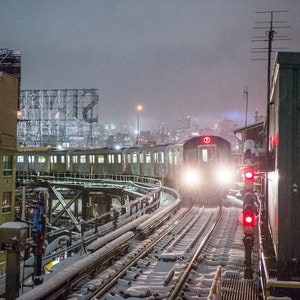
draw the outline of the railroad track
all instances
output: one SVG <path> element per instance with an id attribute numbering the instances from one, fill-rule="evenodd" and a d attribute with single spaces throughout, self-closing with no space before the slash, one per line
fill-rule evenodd
<path id="1" fill-rule="evenodd" d="M 35 299 L 79 299 L 83 300 L 139 298 L 158 299 L 191 299 L 195 296 L 204 295 L 208 296 L 218 265 L 225 266 L 232 263 L 229 252 L 235 238 L 238 217 L 240 210 L 233 208 L 215 208 L 193 207 L 192 209 L 182 208 L 164 220 L 153 233 L 148 229 L 159 221 L 148 220 L 137 226 L 135 230 L 130 231 L 89 255 L 83 268 L 81 262 L 76 262 L 73 266 L 66 268 L 60 276 L 54 276 L 47 281 L 40 298 L 36 297 Z M 63 281 L 59 288 L 52 289 L 59 281 Z M 31 299 L 28 295 L 24 294 L 20 299 Z M 238 262 L 243 264 L 243 257 L 239 257 Z M 67 278 L 68 273 L 72 273 L 72 277 Z M 31 296 L 36 295 L 32 289 Z M 47 293 L 47 287 L 52 290 Z"/>

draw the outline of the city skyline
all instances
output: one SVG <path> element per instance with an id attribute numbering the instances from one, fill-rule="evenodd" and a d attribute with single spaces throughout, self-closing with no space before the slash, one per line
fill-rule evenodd
<path id="1" fill-rule="evenodd" d="M 181 115 L 189 115 L 200 123 L 200 127 L 212 127 L 214 123 L 225 117 L 242 125 L 245 119 L 245 101 L 243 93 L 246 85 L 249 93 L 248 121 L 257 109 L 260 113 L 266 110 L 267 96 L 267 61 L 254 59 L 265 59 L 267 54 L 251 53 L 254 47 L 267 47 L 267 37 L 264 33 L 268 30 L 271 10 L 285 12 L 274 14 L 274 21 L 286 21 L 288 28 L 276 29 L 275 35 L 285 35 L 289 39 L 273 45 L 285 48 L 289 51 L 300 51 L 300 42 L 297 35 L 300 28 L 298 13 L 300 9 L 300 2 L 291 0 L 252 0 L 191 1 L 175 0 L 147 1 L 133 0 L 87 1 L 51 1 L 11 0 L 1 5 L 0 18 L 2 48 L 20 50 L 22 54 L 22 66 L 21 89 L 99 89 L 99 122 L 104 123 L 112 122 L 118 126 L 129 120 L 136 122 L 136 105 L 144 106 L 140 118 L 140 129 L 154 128 L 156 124 L 165 120 L 173 127 Z M 253 43 L 252 39 L 257 34 L 263 35 L 263 43 Z M 253 29 L 258 22 L 265 22 L 266 29 L 260 30 Z M 267 13 L 256 14 L 263 11 Z"/>

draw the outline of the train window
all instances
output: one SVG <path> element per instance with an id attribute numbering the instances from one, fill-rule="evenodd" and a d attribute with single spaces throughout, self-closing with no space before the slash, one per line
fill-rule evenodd
<path id="1" fill-rule="evenodd" d="M 139 161 L 140 163 L 144 163 L 144 153 L 139 153 Z"/>
<path id="2" fill-rule="evenodd" d="M 151 163 L 151 153 L 146 153 L 146 163 Z"/>
<path id="3" fill-rule="evenodd" d="M 185 153 L 185 157 L 186 163 L 191 165 L 196 163 L 198 159 L 197 154 L 197 152 L 195 148 L 191 148 L 193 149 L 186 149 Z"/>
<path id="4" fill-rule="evenodd" d="M 137 153 L 133 153 L 132 156 L 132 161 L 133 163 L 137 163 Z"/>
<path id="5" fill-rule="evenodd" d="M 178 152 L 176 151 L 173 152 L 173 156 L 174 160 L 173 158 L 174 164 L 176 164 L 178 163 Z"/>
<path id="6" fill-rule="evenodd" d="M 53 163 L 57 163 L 57 156 L 50 156 L 50 162 Z"/>
<path id="7" fill-rule="evenodd" d="M 214 145 L 212 146 L 199 147 L 199 160 L 207 163 L 208 162 L 214 160 L 215 160 L 216 154 L 216 149 Z"/>
<path id="8" fill-rule="evenodd" d="M 97 159 L 98 163 L 104 163 L 104 156 L 102 155 L 98 155 Z"/>
<path id="9" fill-rule="evenodd" d="M 89 155 L 89 162 L 91 163 L 95 163 L 95 156 L 93 155 Z"/>
<path id="10" fill-rule="evenodd" d="M 62 155 L 60 156 L 61 160 L 60 162 L 62 163 L 65 163 L 65 156 Z"/>
<path id="11" fill-rule="evenodd" d="M 127 163 L 131 163 L 131 154 L 127 154 Z"/>
<path id="12" fill-rule="evenodd" d="M 45 160 L 45 156 L 38 156 L 38 163 L 45 163 L 46 159 Z"/>
<path id="13" fill-rule="evenodd" d="M 2 195 L 2 213 L 7 213 L 11 212 L 12 195 L 12 193 L 10 192 L 3 192 Z"/>
<path id="14" fill-rule="evenodd" d="M 17 156 L 17 162 L 20 163 L 24 163 L 24 156 Z"/>
<path id="15" fill-rule="evenodd" d="M 121 163 L 122 162 L 122 158 L 121 154 L 118 154 L 117 157 L 118 163 Z"/>
<path id="16" fill-rule="evenodd" d="M 84 155 L 80 155 L 80 163 L 86 163 L 86 156 Z"/>
<path id="17" fill-rule="evenodd" d="M 163 163 L 164 163 L 165 159 L 164 158 L 164 152 L 161 151 L 160 154 L 160 161 L 158 162 Z"/>
<path id="18" fill-rule="evenodd" d="M 109 164 L 113 164 L 114 162 L 114 155 L 113 154 L 109 154 L 108 157 L 108 162 Z"/>
<path id="19" fill-rule="evenodd" d="M 7 177 L 11 177 L 12 175 L 12 170 L 13 156 L 9 155 L 4 155 L 3 158 L 3 176 Z"/>
<path id="20" fill-rule="evenodd" d="M 173 156 L 172 155 L 172 151 L 169 151 L 168 155 L 169 157 L 169 164 L 173 164 L 172 163 L 173 159 L 172 161 Z"/>
<path id="21" fill-rule="evenodd" d="M 75 154 L 73 157 L 72 155 L 72 162 L 75 164 L 79 163 L 78 162 L 78 158 Z"/>
<path id="22" fill-rule="evenodd" d="M 34 163 L 35 159 L 35 157 L 33 156 L 29 156 L 28 159 L 29 164 L 30 163 Z"/>

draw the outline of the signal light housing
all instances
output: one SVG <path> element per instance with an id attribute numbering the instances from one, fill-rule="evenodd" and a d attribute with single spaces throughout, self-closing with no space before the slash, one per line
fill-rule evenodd
<path id="1" fill-rule="evenodd" d="M 244 181 L 245 189 L 250 190 L 254 188 L 254 185 L 255 173 L 253 168 L 252 168 L 249 167 L 244 170 Z"/>

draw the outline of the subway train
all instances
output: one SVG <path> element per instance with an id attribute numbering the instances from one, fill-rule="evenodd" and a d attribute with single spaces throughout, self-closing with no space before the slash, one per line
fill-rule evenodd
<path id="1" fill-rule="evenodd" d="M 93 149 L 86 148 L 82 149 L 31 148 L 27 148 L 23 147 L 19 148 L 17 156 L 17 176 L 23 173 L 32 172 L 39 175 L 84 176 L 91 178 L 102 178 L 111 174 L 124 174 L 135 175 L 158 178 L 162 180 L 163 185 L 173 187 L 179 191 L 183 199 L 190 200 L 198 197 L 200 202 L 214 202 L 222 196 L 229 187 L 232 170 L 232 155 L 230 143 L 222 137 L 209 135 L 193 137 L 182 142 L 163 145 L 147 146 L 140 146 L 118 149 L 103 148 Z"/>

